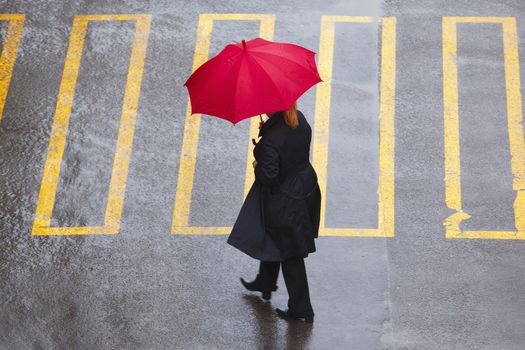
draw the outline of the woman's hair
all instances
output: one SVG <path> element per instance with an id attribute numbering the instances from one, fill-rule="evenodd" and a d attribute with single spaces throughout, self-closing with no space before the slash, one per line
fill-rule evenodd
<path id="1" fill-rule="evenodd" d="M 297 128 L 298 124 L 299 124 L 297 114 L 297 102 L 293 102 L 295 103 L 286 111 L 284 111 L 284 117 L 285 123 L 289 126 L 294 129 Z"/>

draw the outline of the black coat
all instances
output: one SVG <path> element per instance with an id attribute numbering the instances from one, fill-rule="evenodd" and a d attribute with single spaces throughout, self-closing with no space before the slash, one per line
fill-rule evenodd
<path id="1" fill-rule="evenodd" d="M 252 257 L 263 261 L 279 261 L 296 256 L 305 257 L 316 250 L 314 239 L 318 237 L 320 217 L 321 194 L 317 179 L 317 175 L 309 160 L 311 138 L 312 132 L 309 124 L 302 113 L 298 111 L 299 126 L 293 129 L 284 122 L 284 112 L 277 113 L 264 123 L 259 133 L 260 139 L 253 151 L 257 164 L 254 170 L 255 180 L 243 204 L 227 242 Z"/>

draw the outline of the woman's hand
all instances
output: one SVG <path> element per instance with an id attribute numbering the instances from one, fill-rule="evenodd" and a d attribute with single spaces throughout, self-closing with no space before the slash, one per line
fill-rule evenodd
<path id="1" fill-rule="evenodd" d="M 255 168 L 257 165 L 257 160 L 254 160 L 252 163 L 253 167 Z"/>

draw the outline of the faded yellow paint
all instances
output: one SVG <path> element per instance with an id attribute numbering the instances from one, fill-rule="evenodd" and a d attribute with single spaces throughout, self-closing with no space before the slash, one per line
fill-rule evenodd
<path id="1" fill-rule="evenodd" d="M 230 233 L 233 227 L 227 226 L 189 226 L 184 228 L 178 228 L 171 234 L 181 234 L 202 235 L 226 235 Z"/>
<path id="2" fill-rule="evenodd" d="M 319 83 L 317 87 L 313 139 L 313 165 L 317 172 L 322 195 L 321 212 L 320 235 L 331 236 L 394 237 L 394 175 L 395 153 L 395 129 L 394 125 L 395 109 L 396 53 L 396 17 L 388 17 L 381 19 L 382 26 L 381 49 L 380 115 L 379 157 L 380 167 L 378 190 L 378 229 L 348 228 L 329 228 L 325 226 L 329 130 L 331 86 L 332 77 L 335 34 L 335 23 L 373 23 L 379 20 L 371 17 L 337 16 L 322 16 L 318 67 L 323 82 Z"/>
<path id="3" fill-rule="evenodd" d="M 24 14 L 0 14 L 0 21 L 9 21 L 5 37 L 3 41 L 3 48 L 0 57 L 0 122 L 3 115 L 3 111 L 12 75 L 12 73 L 18 50 L 21 35 L 24 24 L 25 16 Z"/>
<path id="4" fill-rule="evenodd" d="M 191 115 L 191 105 L 189 100 L 187 106 L 177 184 L 171 231 L 172 234 L 227 234 L 231 232 L 232 227 L 199 227 L 189 226 L 189 218 L 194 180 L 201 115 L 197 114 Z M 270 14 L 227 14 L 200 14 L 197 32 L 193 66 L 193 72 L 208 60 L 211 37 L 214 21 L 260 21 L 260 36 L 272 41 L 274 29 L 275 16 Z M 250 125 L 250 133 L 244 190 L 245 197 L 253 181 L 253 169 L 251 163 L 251 138 L 258 133 L 258 118 L 252 118 Z"/>
<path id="5" fill-rule="evenodd" d="M 69 41 L 57 103 L 49 144 L 32 231 L 32 235 L 67 235 L 90 234 L 117 234 L 119 231 L 128 170 L 132 146 L 136 115 L 140 92 L 141 83 L 151 19 L 150 15 L 118 14 L 114 15 L 78 15 L 74 17 L 72 31 Z M 89 21 L 117 21 L 135 21 L 136 25 L 124 97 L 112 172 L 105 215 L 104 226 L 66 227 L 50 227 L 51 217 L 55 199 L 61 165 L 80 63 L 82 55 L 84 41 Z"/>
<path id="6" fill-rule="evenodd" d="M 442 21 L 443 33 L 443 81 L 444 115 L 445 191 L 445 201 L 448 208 L 456 211 L 444 221 L 446 238 L 503 239 L 525 239 L 525 145 L 522 118 L 519 60 L 517 41 L 516 19 L 512 17 L 443 17 Z M 457 35 L 456 31 L 457 23 L 498 23 L 502 24 L 508 123 L 509 141 L 511 160 L 511 168 L 513 175 L 513 188 L 516 192 L 516 198 L 514 204 L 515 223 L 516 231 L 501 231 L 461 230 L 460 225 L 463 220 L 469 219 L 471 215 L 465 212 L 462 207 L 461 173 L 460 158 L 458 92 L 457 45 Z"/>

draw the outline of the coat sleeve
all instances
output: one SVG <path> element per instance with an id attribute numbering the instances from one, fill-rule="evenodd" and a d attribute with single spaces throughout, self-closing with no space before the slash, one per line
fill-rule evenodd
<path id="1" fill-rule="evenodd" d="M 279 181 L 278 177 L 279 173 L 279 154 L 277 149 L 275 146 L 262 142 L 260 151 L 257 154 L 256 161 L 257 159 L 257 164 L 254 171 L 255 173 L 255 179 L 264 185 L 269 186 L 279 186 Z"/>

